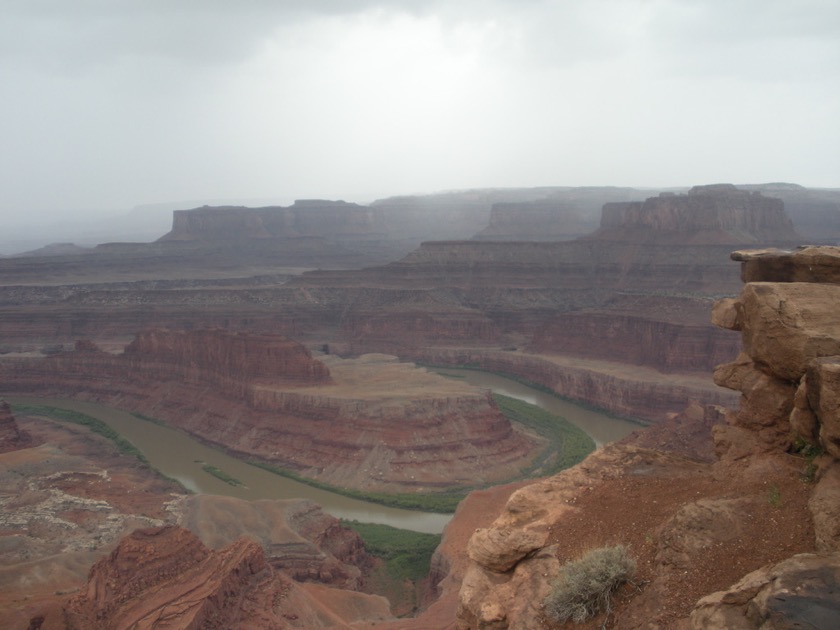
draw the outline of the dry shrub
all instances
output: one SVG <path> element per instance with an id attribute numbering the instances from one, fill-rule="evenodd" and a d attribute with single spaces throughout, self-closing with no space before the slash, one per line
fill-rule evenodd
<path id="1" fill-rule="evenodd" d="M 561 623 L 571 619 L 576 622 L 581 622 L 603 611 L 611 612 L 611 599 L 613 592 L 630 579 L 635 570 L 636 564 L 624 544 L 591 550 L 577 560 L 569 561 L 563 566 L 559 577 L 545 601 L 545 611 L 549 617 Z"/>

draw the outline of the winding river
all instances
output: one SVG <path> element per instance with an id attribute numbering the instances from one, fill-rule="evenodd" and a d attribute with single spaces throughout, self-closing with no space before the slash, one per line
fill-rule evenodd
<path id="1" fill-rule="evenodd" d="M 345 519 L 387 524 L 399 528 L 429 533 L 440 533 L 452 515 L 395 509 L 345 497 L 279 476 L 254 466 L 195 440 L 184 432 L 139 419 L 129 413 L 105 406 L 76 400 L 10 396 L 6 399 L 12 404 L 45 405 L 78 411 L 101 420 L 132 442 L 147 458 L 152 466 L 178 481 L 194 492 L 232 496 L 247 499 L 272 499 L 307 498 L 319 503 L 330 514 Z M 541 406 L 579 426 L 592 436 L 598 446 L 618 439 L 639 428 L 636 424 L 618 419 L 578 406 L 512 380 L 488 373 L 473 370 L 441 369 L 440 373 L 456 376 L 476 385 Z M 204 466 L 213 466 L 242 482 L 243 486 L 233 486 L 206 472 Z"/>

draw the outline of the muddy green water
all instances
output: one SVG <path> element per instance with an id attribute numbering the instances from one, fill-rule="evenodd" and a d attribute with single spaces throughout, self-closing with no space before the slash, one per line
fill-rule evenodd
<path id="1" fill-rule="evenodd" d="M 273 474 L 198 442 L 184 432 L 139 419 L 126 412 L 98 404 L 73 400 L 10 396 L 6 399 L 12 404 L 47 405 L 81 412 L 103 421 L 130 441 L 147 457 L 151 465 L 195 492 L 239 497 L 245 499 L 278 499 L 305 498 L 315 501 L 331 514 L 339 518 L 391 525 L 399 528 L 429 533 L 440 533 L 452 515 L 394 509 L 345 497 Z M 615 419 L 564 401 L 514 381 L 491 374 L 472 370 L 444 369 L 441 373 L 455 375 L 472 384 L 536 404 L 565 417 L 592 435 L 598 445 L 615 440 L 638 428 L 635 424 Z M 204 471 L 204 465 L 212 465 L 242 482 L 245 486 L 233 486 Z"/>
<path id="2" fill-rule="evenodd" d="M 497 393 L 522 400 L 541 407 L 555 414 L 563 417 L 583 430 L 591 436 L 599 448 L 605 444 L 621 439 L 633 431 L 640 429 L 643 425 L 626 420 L 615 418 L 593 409 L 584 407 L 510 379 L 491 373 L 468 369 L 441 368 L 436 370 L 438 373 L 464 379 L 468 383 L 484 388 L 490 389 Z"/>

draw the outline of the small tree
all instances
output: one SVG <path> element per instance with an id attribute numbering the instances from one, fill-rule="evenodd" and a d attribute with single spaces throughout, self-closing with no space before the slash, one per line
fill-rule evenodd
<path id="1" fill-rule="evenodd" d="M 621 585 L 630 580 L 635 570 L 636 564 L 624 544 L 591 550 L 578 559 L 568 562 L 561 568 L 561 572 L 545 601 L 546 614 L 551 618 L 561 623 L 570 619 L 576 622 L 581 622 L 603 611 L 610 613 L 612 595 Z"/>

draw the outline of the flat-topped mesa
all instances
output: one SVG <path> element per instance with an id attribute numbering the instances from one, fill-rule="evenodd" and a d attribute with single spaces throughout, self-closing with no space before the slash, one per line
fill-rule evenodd
<path id="1" fill-rule="evenodd" d="M 176 331 L 164 329 L 154 329 L 139 333 L 125 349 L 124 356 L 136 369 L 154 372 L 157 365 L 162 373 L 176 374 L 190 382 L 208 382 L 222 385 L 232 383 L 246 383 L 250 385 L 266 382 L 311 385 L 327 384 L 332 382 L 329 369 L 302 345 L 281 335 L 230 332 L 222 329 L 211 329 L 191 331 Z"/>
<path id="2" fill-rule="evenodd" d="M 766 197 L 756 192 L 741 191 L 729 183 L 705 186 L 695 186 L 685 195 L 664 193 L 641 202 L 608 203 L 603 206 L 601 228 L 589 238 L 598 240 L 623 241 L 644 243 L 703 244 L 750 244 L 754 243 L 793 244 L 800 239 L 784 209 L 784 203 L 779 199 Z"/>
<path id="3" fill-rule="evenodd" d="M 101 351 L 89 342 L 78 342 L 76 350 L 43 357 L 13 357 L 0 362 L 0 379 L 5 391 L 39 395 L 80 397 L 153 417 L 235 452 L 299 472 L 305 476 L 332 484 L 373 491 L 425 491 L 431 488 L 474 485 L 516 477 L 544 449 L 544 442 L 515 429 L 494 403 L 488 392 L 384 355 L 366 355 L 352 360 L 326 355 L 319 362 L 305 348 L 280 336 L 239 334 L 220 330 L 181 332 L 156 330 L 143 333 L 120 355 Z"/>
<path id="4" fill-rule="evenodd" d="M 250 239 L 264 239 L 314 237 L 330 239 L 343 239 L 357 237 L 383 236 L 383 229 L 377 226 L 376 213 L 372 208 L 342 201 L 312 200 L 298 200 L 290 207 L 274 206 L 255 208 L 239 206 L 208 206 L 187 210 L 177 210 L 173 212 L 172 230 L 158 241 L 195 241 L 232 242 Z"/>

